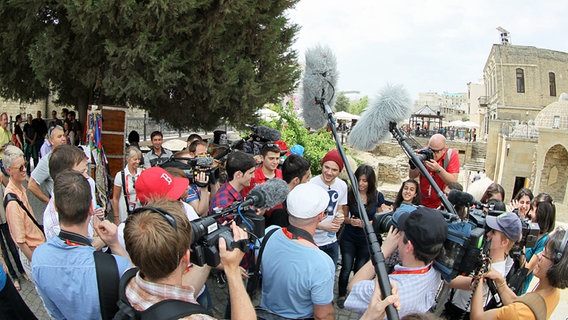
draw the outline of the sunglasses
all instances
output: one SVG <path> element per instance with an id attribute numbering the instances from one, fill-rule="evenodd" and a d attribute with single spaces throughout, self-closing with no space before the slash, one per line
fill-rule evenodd
<path id="1" fill-rule="evenodd" d="M 19 172 L 23 172 L 27 170 L 27 166 L 28 164 L 27 162 L 23 162 L 25 163 L 16 168 L 17 170 L 18 168 Z"/>
<path id="2" fill-rule="evenodd" d="M 437 153 L 441 152 L 446 148 L 439 149 L 437 150 L 430 147 L 430 149 L 433 153 Z"/>
<path id="3" fill-rule="evenodd" d="M 146 206 L 144 207 L 140 207 L 131 212 L 131 214 L 137 214 L 144 211 L 148 211 L 159 214 L 160 215 L 165 218 L 165 219 L 172 228 L 176 231 L 177 231 L 177 224 L 174 217 L 169 213 L 168 212 L 152 206 Z"/>

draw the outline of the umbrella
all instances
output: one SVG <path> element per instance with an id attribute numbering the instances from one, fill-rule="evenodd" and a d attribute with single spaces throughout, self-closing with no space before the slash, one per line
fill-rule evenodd
<path id="1" fill-rule="evenodd" d="M 262 119 L 268 121 L 270 121 L 279 117 L 277 112 L 274 111 L 266 108 L 265 108 L 257 111 L 256 114 Z"/>
<path id="2" fill-rule="evenodd" d="M 472 121 L 465 121 L 467 122 L 463 122 L 463 127 L 470 128 L 476 128 L 480 127 L 480 125 Z"/>
<path id="3" fill-rule="evenodd" d="M 351 120 L 356 119 L 357 121 L 360 117 L 361 116 L 351 114 L 347 112 L 343 111 L 339 111 L 341 112 L 336 112 L 334 115 L 337 120 Z"/>

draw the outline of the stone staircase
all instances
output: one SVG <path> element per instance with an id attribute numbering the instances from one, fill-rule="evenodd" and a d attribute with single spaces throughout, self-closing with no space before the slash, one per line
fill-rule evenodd
<path id="1" fill-rule="evenodd" d="M 486 143 L 480 142 L 476 142 L 472 144 L 472 151 L 471 160 L 463 166 L 465 170 L 469 170 L 473 172 L 477 171 L 481 171 L 485 169 L 485 163 L 487 154 L 486 147 L 487 147 Z"/>

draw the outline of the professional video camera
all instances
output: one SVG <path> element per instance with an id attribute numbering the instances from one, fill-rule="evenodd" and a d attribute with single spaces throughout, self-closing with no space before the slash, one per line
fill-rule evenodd
<path id="1" fill-rule="evenodd" d="M 537 243 L 540 232 L 540 228 L 538 223 L 533 223 L 527 218 L 522 218 L 521 221 L 522 225 L 522 229 L 521 233 L 522 235 L 521 240 L 515 243 L 512 249 L 510 250 L 509 254 L 516 262 L 524 253 L 523 248 L 533 248 Z"/>
<path id="2" fill-rule="evenodd" d="M 289 190 L 287 183 L 281 179 L 270 179 L 266 182 L 256 186 L 252 189 L 247 197 L 241 202 L 234 202 L 230 207 L 223 209 L 215 208 L 213 215 L 190 222 L 192 226 L 191 262 L 200 266 L 207 264 L 213 267 L 217 266 L 220 262 L 218 243 L 220 237 L 224 238 L 227 244 L 227 248 L 231 250 L 235 248 L 239 248 L 245 251 L 252 247 L 257 239 L 264 236 L 265 224 L 263 215 L 256 215 L 256 209 L 269 209 L 283 202 L 287 197 Z M 231 229 L 227 224 L 234 221 L 249 234 L 249 240 L 234 241 Z"/>
<path id="3" fill-rule="evenodd" d="M 195 184 L 201 187 L 206 187 L 208 183 L 202 183 L 196 180 L 197 175 L 202 172 L 209 178 L 208 181 L 209 184 L 215 184 L 219 179 L 220 171 L 218 167 L 213 167 L 214 159 L 210 157 L 206 157 L 186 158 L 185 157 L 179 158 L 178 157 L 169 159 L 170 160 L 159 165 L 163 168 L 173 167 L 176 168 L 181 169 L 189 180 L 191 184 Z"/>
<path id="4" fill-rule="evenodd" d="M 227 244 L 228 251 L 238 248 L 245 252 L 247 252 L 257 239 L 264 236 L 264 230 L 265 226 L 264 217 L 255 213 L 251 206 L 244 202 L 236 202 L 230 207 L 220 211 L 210 216 L 196 220 L 191 222 L 192 227 L 191 262 L 199 266 L 206 264 L 215 268 L 220 263 L 219 248 L 219 238 L 224 238 Z M 249 235 L 249 239 L 246 240 L 234 241 L 233 234 L 228 224 L 233 221 L 235 221 L 237 225 L 246 231 Z M 224 220 L 227 224 L 221 224 L 218 220 Z"/>

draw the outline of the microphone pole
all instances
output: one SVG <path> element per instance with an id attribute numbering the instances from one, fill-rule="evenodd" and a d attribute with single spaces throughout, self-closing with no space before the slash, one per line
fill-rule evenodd
<path id="1" fill-rule="evenodd" d="M 337 149 L 344 163 L 360 213 L 360 217 L 363 223 L 363 227 L 366 237 L 371 257 L 375 270 L 383 299 L 390 295 L 392 290 L 389 280 L 387 270 L 385 264 L 385 259 L 380 247 L 377 237 L 366 214 L 366 210 L 363 204 L 358 188 L 358 183 L 348 162 L 343 148 L 340 141 L 335 122 L 331 108 L 325 101 L 324 94 L 326 89 L 322 89 L 321 99 L 315 98 L 316 104 L 320 106 L 327 117 L 328 124 L 332 131 L 336 144 Z M 391 304 L 386 307 L 386 315 L 389 320 L 398 320 L 398 310 Z M 332 84 L 325 79 L 332 88 Z"/>
<path id="2" fill-rule="evenodd" d="M 457 214 L 453 205 L 449 201 L 438 185 L 436 183 L 425 167 L 423 163 L 419 160 L 414 151 L 406 141 L 405 142 L 406 138 L 401 132 L 397 126 L 397 123 L 391 121 L 389 124 L 389 130 L 393 136 L 397 141 L 409 159 L 411 159 L 419 170 L 420 172 L 427 180 L 436 193 L 446 209 L 446 210 L 457 217 Z"/>

